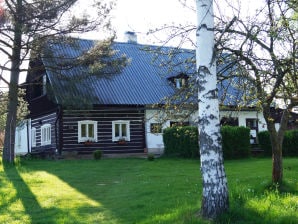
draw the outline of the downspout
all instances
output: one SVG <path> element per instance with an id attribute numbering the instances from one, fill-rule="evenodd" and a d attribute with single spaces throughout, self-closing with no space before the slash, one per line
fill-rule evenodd
<path id="1" fill-rule="evenodd" d="M 28 152 L 26 153 L 30 154 L 31 149 L 30 148 L 30 142 L 29 133 L 29 129 L 30 119 L 28 119 L 27 122 L 27 150 Z"/>
<path id="2" fill-rule="evenodd" d="M 56 147 L 56 151 L 55 153 L 59 152 L 58 153 L 60 156 L 61 154 L 61 148 L 60 141 L 60 137 L 59 133 L 61 132 L 58 132 L 58 128 L 62 128 L 57 126 L 59 125 L 57 124 L 61 117 L 61 110 L 62 112 L 60 105 L 58 105 L 57 114 L 55 122 L 55 139 Z"/>

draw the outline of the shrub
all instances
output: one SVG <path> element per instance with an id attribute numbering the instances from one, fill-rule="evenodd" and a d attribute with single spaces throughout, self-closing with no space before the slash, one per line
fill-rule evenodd
<path id="1" fill-rule="evenodd" d="M 187 158 L 192 158 L 197 157 L 199 156 L 198 135 L 198 131 L 196 127 L 186 126 L 182 127 L 176 127 L 168 128 L 164 130 L 163 139 L 165 147 L 165 155 L 177 156 L 181 156 Z"/>
<path id="2" fill-rule="evenodd" d="M 156 156 L 152 153 L 149 153 L 147 156 L 148 161 L 154 161 L 155 157 Z"/>
<path id="3" fill-rule="evenodd" d="M 192 127 L 186 126 L 184 127 L 176 127 L 168 128 L 164 130 L 163 138 L 165 147 L 165 155 L 169 155 L 180 156 L 190 158 L 199 157 L 198 132 L 197 127 Z M 226 159 L 245 158 L 250 156 L 250 129 L 245 127 L 241 127 L 223 126 L 221 129 L 223 149 L 224 158 Z"/>
<path id="4" fill-rule="evenodd" d="M 100 160 L 102 157 L 102 151 L 100 150 L 96 150 L 93 152 L 93 156 L 95 160 Z"/>
<path id="5" fill-rule="evenodd" d="M 290 131 L 286 131 L 285 134 L 283 144 L 283 155 L 286 156 L 298 156 L 298 130 L 288 130 Z M 259 144 L 262 150 L 264 150 L 264 154 L 267 156 L 271 156 L 272 154 L 272 150 L 271 146 L 270 135 L 268 131 L 261 131 L 263 132 L 259 132 L 258 135 Z"/>
<path id="6" fill-rule="evenodd" d="M 271 144 L 270 135 L 268 131 L 262 131 L 258 133 L 258 139 L 260 147 L 264 152 L 264 155 L 266 156 L 270 156 L 272 155 L 272 151 L 271 147 L 272 148 Z"/>
<path id="7" fill-rule="evenodd" d="M 288 130 L 290 131 L 286 131 L 285 133 L 283 145 L 283 155 L 288 156 L 298 156 L 298 130 Z"/>
<path id="8" fill-rule="evenodd" d="M 224 159 L 230 159 L 245 158 L 250 156 L 250 129 L 245 127 L 227 126 L 223 126 L 221 129 L 223 151 Z"/>

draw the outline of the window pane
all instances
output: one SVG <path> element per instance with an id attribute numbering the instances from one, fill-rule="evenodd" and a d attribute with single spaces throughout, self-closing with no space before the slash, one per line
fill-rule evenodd
<path id="1" fill-rule="evenodd" d="M 49 128 L 46 128 L 45 134 L 46 133 L 45 137 L 45 141 L 48 142 L 50 138 L 50 132 Z"/>
<path id="2" fill-rule="evenodd" d="M 120 137 L 120 124 L 115 124 L 115 137 Z"/>
<path id="3" fill-rule="evenodd" d="M 89 124 L 88 127 L 88 137 L 90 138 L 94 138 L 94 125 L 93 124 Z"/>
<path id="4" fill-rule="evenodd" d="M 87 137 L 86 128 L 86 124 L 82 124 L 81 127 L 81 137 Z"/>
<path id="5" fill-rule="evenodd" d="M 122 137 L 127 137 L 127 128 L 126 130 L 127 125 L 125 124 L 121 124 L 122 133 Z"/>
<path id="6" fill-rule="evenodd" d="M 151 123 L 150 125 L 150 129 L 151 133 L 162 133 L 162 125 L 159 123 Z"/>

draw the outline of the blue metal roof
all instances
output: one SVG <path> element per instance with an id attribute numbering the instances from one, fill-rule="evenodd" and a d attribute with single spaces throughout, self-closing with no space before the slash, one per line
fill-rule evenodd
<path id="1" fill-rule="evenodd" d="M 54 57 L 43 57 L 43 62 L 46 68 L 47 75 L 55 96 L 57 103 L 65 102 L 69 99 L 76 99 L 80 101 L 88 100 L 91 104 L 106 105 L 144 105 L 161 103 L 161 100 L 174 94 L 176 90 L 173 85 L 169 82 L 168 78 L 183 74 L 190 75 L 195 73 L 194 62 L 195 50 L 180 49 L 178 53 L 172 53 L 179 50 L 175 48 L 143 45 L 134 43 L 121 43 L 117 42 L 113 43 L 112 48 L 117 51 L 116 56 L 125 55 L 130 59 L 130 63 L 126 66 L 120 74 L 116 74 L 109 77 L 97 77 L 92 75 L 88 75 L 88 67 L 78 66 L 67 69 L 62 69 L 58 71 L 57 67 L 62 64 L 80 56 L 91 48 L 95 42 L 91 40 L 76 39 L 75 44 L 59 43 L 52 43 L 47 45 Z M 231 99 L 224 99 L 222 103 L 227 104 L 235 104 L 243 94 L 240 94 L 239 89 L 235 89 L 228 80 L 219 85 L 219 99 L 225 94 L 231 95 L 238 98 L 231 103 Z M 82 76 L 82 74 L 87 74 L 78 82 L 77 78 Z"/>

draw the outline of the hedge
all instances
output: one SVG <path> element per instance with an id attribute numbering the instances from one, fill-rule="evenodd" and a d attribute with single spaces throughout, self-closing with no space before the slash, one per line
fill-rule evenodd
<path id="1" fill-rule="evenodd" d="M 283 144 L 283 155 L 286 156 L 298 156 L 298 130 L 289 130 L 285 132 L 285 134 Z M 270 135 L 268 131 L 263 131 L 258 133 L 258 137 L 260 146 L 263 151 L 264 149 L 264 154 L 267 156 L 271 156 L 272 154 L 272 150 L 271 146 Z"/>
<path id="2" fill-rule="evenodd" d="M 176 127 L 168 128 L 164 129 L 163 134 L 163 139 L 165 147 L 165 155 L 169 155 L 180 156 L 187 158 L 192 158 L 197 157 L 199 156 L 198 135 L 198 131 L 197 127 L 188 126 L 185 126 L 181 127 Z"/>
<path id="3" fill-rule="evenodd" d="M 167 128 L 164 130 L 163 139 L 165 147 L 165 155 L 180 156 L 189 158 L 193 158 L 199 156 L 198 133 L 197 127 L 185 126 L 183 127 L 177 127 Z M 243 127 L 237 127 L 225 126 L 221 128 L 223 148 L 224 159 L 244 158 L 250 156 L 250 129 Z"/>
<path id="4" fill-rule="evenodd" d="M 258 137 L 259 145 L 262 151 L 263 150 L 264 152 L 264 156 L 271 156 L 272 154 L 271 146 L 270 135 L 268 131 L 262 131 L 258 133 Z"/>
<path id="5" fill-rule="evenodd" d="M 227 126 L 223 126 L 222 128 L 221 126 L 222 143 L 224 159 L 231 159 L 246 158 L 250 156 L 250 148 L 251 150 L 250 141 L 250 129 L 245 127 Z"/>

